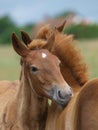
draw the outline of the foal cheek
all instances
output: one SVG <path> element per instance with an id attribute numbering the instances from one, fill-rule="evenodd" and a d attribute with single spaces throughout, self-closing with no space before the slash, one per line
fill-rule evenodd
<path id="1" fill-rule="evenodd" d="M 44 86 L 46 82 L 44 77 L 42 76 L 44 75 L 37 75 L 37 81 L 38 81 L 40 85 Z"/>

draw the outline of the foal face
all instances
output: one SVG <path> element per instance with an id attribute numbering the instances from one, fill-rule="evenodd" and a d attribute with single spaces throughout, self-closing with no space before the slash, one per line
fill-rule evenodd
<path id="1" fill-rule="evenodd" d="M 44 49 L 36 50 L 32 50 L 32 51 L 27 49 L 26 47 L 22 45 L 14 34 L 12 38 L 12 40 L 13 46 L 15 50 L 18 54 L 22 56 L 23 65 L 26 76 L 27 77 L 31 87 L 38 95 L 44 97 L 49 98 L 56 101 L 59 105 L 64 106 L 66 105 L 71 98 L 72 96 L 72 91 L 68 84 L 65 82 L 61 74 L 59 65 L 60 63 L 59 59 L 55 56 L 51 54 L 48 50 Z"/>
<path id="2" fill-rule="evenodd" d="M 64 105 L 67 103 L 72 96 L 72 92 L 70 87 L 68 85 L 64 80 L 61 74 L 59 65 L 60 63 L 59 59 L 55 56 L 51 54 L 48 50 L 44 49 L 39 50 L 31 51 L 24 60 L 24 64 L 26 69 L 25 70 L 27 71 L 28 77 L 31 83 L 33 88 L 36 92 L 39 95 L 43 97 L 43 96 L 54 100 L 59 104 Z"/>

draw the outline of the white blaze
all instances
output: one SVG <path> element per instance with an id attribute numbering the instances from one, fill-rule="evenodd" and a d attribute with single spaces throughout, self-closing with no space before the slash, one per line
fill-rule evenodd
<path id="1" fill-rule="evenodd" d="M 44 53 L 42 53 L 42 58 L 46 58 L 48 56 Z"/>

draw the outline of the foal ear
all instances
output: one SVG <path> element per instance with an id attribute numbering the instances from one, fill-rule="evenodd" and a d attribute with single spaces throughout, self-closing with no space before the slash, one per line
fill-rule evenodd
<path id="1" fill-rule="evenodd" d="M 32 41 L 32 40 L 28 34 L 26 32 L 22 31 L 21 30 L 21 35 L 22 39 L 26 46 Z"/>
<path id="2" fill-rule="evenodd" d="M 66 23 L 66 20 L 64 20 L 64 22 L 59 26 L 55 28 L 60 32 L 62 32 Z"/>
<path id="3" fill-rule="evenodd" d="M 54 33 L 52 33 L 48 40 L 46 44 L 43 48 L 48 50 L 51 51 L 53 47 L 55 39 L 55 37 Z"/>
<path id="4" fill-rule="evenodd" d="M 17 37 L 15 33 L 13 33 L 12 36 L 12 44 L 14 49 L 20 56 L 25 57 L 29 52 L 29 51 L 20 41 Z"/>

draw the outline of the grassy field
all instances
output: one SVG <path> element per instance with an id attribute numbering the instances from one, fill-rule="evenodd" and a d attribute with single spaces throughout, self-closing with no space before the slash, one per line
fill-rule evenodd
<path id="1" fill-rule="evenodd" d="M 0 46 L 0 80 L 12 80 L 19 79 L 20 68 L 19 59 L 18 55 L 16 54 L 11 46 Z"/>
<path id="2" fill-rule="evenodd" d="M 17 54 L 16 54 L 11 46 L 0 46 L 0 80 L 12 80 L 19 79 L 20 67 L 19 58 Z M 81 50 L 81 52 L 84 57 L 87 64 L 89 68 L 90 76 L 91 78 L 98 77 L 98 61 L 97 57 L 98 53 L 98 40 L 82 40 L 84 41 L 77 42 L 76 46 L 78 46 Z"/>
<path id="3" fill-rule="evenodd" d="M 79 42 L 78 45 L 81 50 L 81 52 L 85 59 L 86 64 L 87 63 L 89 71 L 90 77 L 90 78 L 94 78 L 98 77 L 98 56 L 97 58 L 98 54 L 98 39 L 96 40 L 87 40 Z"/>

